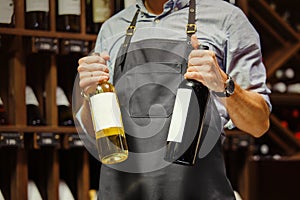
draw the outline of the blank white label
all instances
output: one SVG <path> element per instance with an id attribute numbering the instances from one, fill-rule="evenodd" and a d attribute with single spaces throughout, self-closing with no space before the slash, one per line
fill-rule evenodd
<path id="1" fill-rule="evenodd" d="M 134 4 L 136 4 L 136 0 L 126 0 L 124 1 L 125 7 L 126 8 Z"/>
<path id="2" fill-rule="evenodd" d="M 0 23 L 10 24 L 11 22 L 12 16 L 14 12 L 14 4 L 12 0 L 0 0 Z"/>
<path id="3" fill-rule="evenodd" d="M 80 8 L 81 10 L 80 0 L 59 0 L 58 3 L 58 15 L 80 15 L 81 11 Z"/>
<path id="4" fill-rule="evenodd" d="M 103 93 L 95 95 L 90 98 L 91 108 L 92 109 L 95 129 L 96 133 L 97 132 L 104 129 L 112 127 L 122 127 L 121 114 L 116 94 L 114 93 L 108 92 L 110 93 Z"/>
<path id="5" fill-rule="evenodd" d="M 191 97 L 192 91 L 191 89 L 178 89 L 175 101 L 175 106 L 174 104 L 172 119 L 170 124 L 168 136 L 167 141 L 181 142 L 186 122 L 187 115 Z"/>
<path id="6" fill-rule="evenodd" d="M 36 11 L 40 11 L 49 12 L 49 0 L 26 0 L 26 12 Z"/>

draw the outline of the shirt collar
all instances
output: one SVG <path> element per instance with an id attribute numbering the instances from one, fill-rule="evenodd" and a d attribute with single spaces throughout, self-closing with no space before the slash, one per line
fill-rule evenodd
<path id="1" fill-rule="evenodd" d="M 189 4 L 189 0 L 169 0 L 165 3 L 164 8 L 164 13 L 165 11 L 174 10 L 176 8 L 178 10 L 179 10 L 185 7 Z M 149 14 L 144 5 L 144 4 L 143 0 L 136 0 L 137 4 L 137 7 L 140 8 L 143 13 L 147 13 Z"/>

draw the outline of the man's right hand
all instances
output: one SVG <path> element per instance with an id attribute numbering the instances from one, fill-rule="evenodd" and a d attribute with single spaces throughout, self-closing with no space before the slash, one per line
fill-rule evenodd
<path id="1" fill-rule="evenodd" d="M 80 59 L 79 59 L 78 63 L 79 65 L 77 69 L 79 76 L 80 82 L 79 80 L 79 85 L 85 94 L 87 94 L 95 90 L 96 87 L 98 83 L 104 81 L 108 81 L 109 79 L 109 70 L 106 64 L 106 63 L 110 58 L 110 57 L 107 52 L 103 52 L 99 55 L 96 55 L 96 54 L 89 56 L 84 57 Z"/>

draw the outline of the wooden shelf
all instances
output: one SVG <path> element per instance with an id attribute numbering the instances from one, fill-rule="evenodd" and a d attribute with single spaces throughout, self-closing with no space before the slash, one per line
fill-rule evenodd
<path id="1" fill-rule="evenodd" d="M 47 31 L 41 31 L 25 29 L 17 28 L 0 28 L 0 34 L 13 35 L 21 36 L 36 37 L 59 38 L 57 39 L 74 39 L 78 40 L 95 41 L 97 36 L 96 35 L 79 33 L 69 33 L 65 32 Z"/>
<path id="2" fill-rule="evenodd" d="M 274 106 L 300 106 L 300 94 L 278 94 L 274 93 L 270 95 L 271 102 L 273 105 Z"/>
<path id="3" fill-rule="evenodd" d="M 77 133 L 77 131 L 75 127 L 71 127 L 55 126 L 22 126 L 19 125 L 15 126 L 0 126 L 0 132 L 9 132 L 28 133 L 45 133 L 43 132 L 51 133 L 66 134 L 73 133 Z"/>

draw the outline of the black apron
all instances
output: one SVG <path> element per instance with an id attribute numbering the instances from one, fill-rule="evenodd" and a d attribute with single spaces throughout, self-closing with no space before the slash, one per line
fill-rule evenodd
<path id="1" fill-rule="evenodd" d="M 163 160 L 168 132 L 177 89 L 182 80 L 187 67 L 187 58 L 192 49 L 190 42 L 190 37 L 194 30 L 193 25 L 187 27 L 187 41 L 179 41 L 160 39 L 149 39 L 131 43 L 139 10 L 135 15 L 129 28 L 123 45 L 120 50 L 115 66 L 114 77 L 114 83 L 119 99 L 129 152 L 129 158 L 123 163 L 107 166 L 102 164 L 101 168 L 98 199 L 103 200 L 218 200 L 235 199 L 233 191 L 226 175 L 221 143 L 220 134 L 214 144 L 205 155 L 200 155 L 194 166 L 186 166 L 168 163 Z M 188 24 L 194 24 L 195 18 L 195 1 L 191 0 Z"/>

